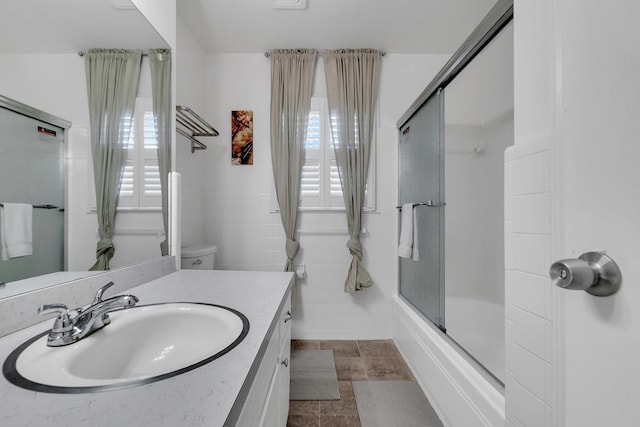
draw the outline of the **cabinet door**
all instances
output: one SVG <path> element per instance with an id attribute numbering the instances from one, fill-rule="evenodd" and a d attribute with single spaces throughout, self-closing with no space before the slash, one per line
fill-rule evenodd
<path id="1" fill-rule="evenodd" d="M 290 334 L 291 328 L 287 327 L 282 330 L 286 332 L 280 353 L 280 363 L 277 370 L 278 371 L 279 390 L 278 404 L 280 416 L 280 427 L 286 427 L 289 410 L 290 386 L 290 357 L 291 347 Z"/>
<path id="2" fill-rule="evenodd" d="M 276 366 L 272 379 L 267 396 L 263 412 L 260 421 L 259 426 L 264 427 L 278 427 L 286 425 L 286 418 L 285 420 L 285 424 L 282 424 L 280 418 L 280 407 L 278 402 L 280 395 L 279 391 L 281 384 L 280 382 L 281 370 Z"/>
<path id="3" fill-rule="evenodd" d="M 273 385 L 274 370 L 279 356 L 279 352 L 281 347 L 279 339 L 279 324 L 270 340 L 263 359 L 254 380 L 236 425 L 239 427 L 254 427 L 262 425 L 260 422 L 264 417 L 266 400 Z"/>

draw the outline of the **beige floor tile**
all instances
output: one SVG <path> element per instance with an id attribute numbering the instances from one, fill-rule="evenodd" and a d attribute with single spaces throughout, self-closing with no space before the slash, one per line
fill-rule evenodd
<path id="1" fill-rule="evenodd" d="M 290 403 L 289 414 L 298 415 L 320 415 L 320 406 L 319 401 L 305 401 L 292 400 Z"/>
<path id="2" fill-rule="evenodd" d="M 320 349 L 325 350 L 333 350 L 335 357 L 359 357 L 360 353 L 358 347 L 357 341 L 353 340 L 322 340 L 320 343 Z"/>
<path id="3" fill-rule="evenodd" d="M 287 422 L 287 427 L 320 427 L 320 417 L 317 415 L 289 415 Z"/>
<path id="4" fill-rule="evenodd" d="M 335 357 L 335 362 L 337 377 L 338 380 L 367 380 L 367 370 L 365 362 L 362 358 L 350 357 Z"/>
<path id="5" fill-rule="evenodd" d="M 361 357 L 402 357 L 399 351 L 392 340 L 358 340 L 358 345 L 360 352 Z"/>
<path id="6" fill-rule="evenodd" d="M 291 350 L 320 350 L 320 340 L 292 340 L 291 343 Z"/>
<path id="7" fill-rule="evenodd" d="M 320 427 L 361 427 L 361 424 L 358 415 L 320 415 Z"/>

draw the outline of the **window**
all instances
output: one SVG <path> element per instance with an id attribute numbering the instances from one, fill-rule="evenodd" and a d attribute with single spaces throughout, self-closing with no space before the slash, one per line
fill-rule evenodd
<path id="1" fill-rule="evenodd" d="M 301 179 L 301 194 L 300 207 L 305 208 L 344 208 L 341 185 L 333 148 L 331 144 L 331 134 L 327 119 L 328 113 L 325 98 L 312 98 L 304 150 L 304 160 Z"/>
<path id="2" fill-rule="evenodd" d="M 157 157 L 157 135 L 151 98 L 137 98 L 133 117 L 130 122 L 129 139 L 126 143 L 127 157 L 124 168 L 118 203 L 118 209 L 161 208 L 161 192 L 159 168 Z M 92 210 L 95 210 L 95 190 L 92 184 Z M 124 133 L 128 131 L 125 125 Z"/>
<path id="3" fill-rule="evenodd" d="M 119 198 L 118 207 L 161 207 L 161 192 L 159 168 L 157 157 L 157 151 L 158 147 L 156 127 L 150 98 L 137 98 L 134 115 L 131 126 L 130 138 L 127 143 L 127 159 L 125 164 Z"/>
<path id="4" fill-rule="evenodd" d="M 331 137 L 330 124 L 326 97 L 312 97 L 311 106 L 304 149 L 304 160 L 301 179 L 301 194 L 300 207 L 304 210 L 344 210 L 344 204 L 340 179 Z M 372 149 L 365 199 L 365 210 L 375 210 L 374 189 L 375 163 L 375 149 Z"/>

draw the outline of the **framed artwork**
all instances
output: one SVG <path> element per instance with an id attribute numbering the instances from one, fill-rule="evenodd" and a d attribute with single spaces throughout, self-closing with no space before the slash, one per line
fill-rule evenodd
<path id="1" fill-rule="evenodd" d="M 231 120 L 231 139 L 231 161 L 232 165 L 253 165 L 253 111 L 247 110 L 239 110 L 237 111 L 232 111 Z"/>

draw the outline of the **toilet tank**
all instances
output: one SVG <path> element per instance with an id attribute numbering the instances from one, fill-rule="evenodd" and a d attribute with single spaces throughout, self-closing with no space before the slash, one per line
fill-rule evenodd
<path id="1" fill-rule="evenodd" d="M 181 268 L 186 269 L 192 269 L 213 270 L 215 263 L 215 255 L 217 250 L 217 246 L 207 245 L 196 245 L 192 246 L 186 246 L 181 248 Z"/>

